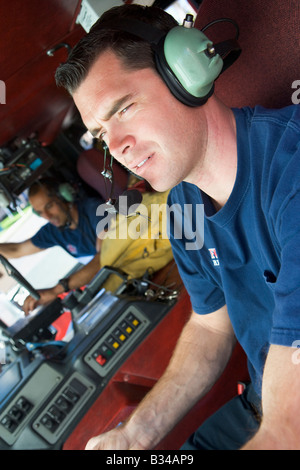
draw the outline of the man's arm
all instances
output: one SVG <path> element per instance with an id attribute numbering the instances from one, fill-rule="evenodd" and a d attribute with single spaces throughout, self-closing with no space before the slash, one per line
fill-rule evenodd
<path id="1" fill-rule="evenodd" d="M 90 282 L 100 269 L 100 255 L 98 252 L 93 259 L 89 263 L 69 277 L 69 286 L 70 290 L 79 288 Z M 56 297 L 64 292 L 64 288 L 61 284 L 57 284 L 57 285 L 51 288 L 39 290 L 40 298 L 39 300 L 34 299 L 30 294 L 25 300 L 23 307 L 26 316 L 35 308 L 39 305 L 43 305 L 51 301 L 55 300 Z"/>
<path id="2" fill-rule="evenodd" d="M 6 257 L 7 258 L 17 258 L 37 253 L 44 250 L 43 248 L 40 248 L 34 245 L 30 239 L 24 241 L 15 243 L 1 243 L 0 246 L 0 254 Z"/>
<path id="3" fill-rule="evenodd" d="M 275 345 L 271 345 L 265 366 L 263 378 L 262 395 L 263 418 L 260 428 L 256 435 L 242 448 L 245 450 L 300 450 L 300 419 L 299 415 L 300 395 L 300 370 L 299 355 L 296 348 Z"/>
<path id="4" fill-rule="evenodd" d="M 221 374 L 230 358 L 235 342 L 235 338 L 227 312 L 228 308 L 224 307 L 212 314 L 202 316 L 193 312 L 180 337 L 169 365 L 164 374 L 124 425 L 118 427 L 109 432 L 91 439 L 87 445 L 86 450 L 107 450 L 111 449 L 118 450 L 142 450 L 154 448 L 201 397 L 205 395 Z"/>

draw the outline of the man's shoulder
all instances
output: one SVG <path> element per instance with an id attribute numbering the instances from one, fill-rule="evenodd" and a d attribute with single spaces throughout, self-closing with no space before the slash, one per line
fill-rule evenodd
<path id="1" fill-rule="evenodd" d="M 96 217 L 96 212 L 98 207 L 101 205 L 105 204 L 105 202 L 99 195 L 99 199 L 98 197 L 86 197 L 81 199 L 77 201 L 77 208 L 80 216 L 83 214 L 87 215 L 88 213 L 89 217 Z"/>
<path id="2" fill-rule="evenodd" d="M 88 206 L 97 206 L 100 204 L 106 203 L 105 202 L 101 196 L 97 197 L 95 196 L 93 197 L 85 197 L 76 202 L 78 206 L 81 206 L 85 207 Z"/>
<path id="3" fill-rule="evenodd" d="M 285 107 L 279 108 L 266 108 L 258 105 L 253 108 L 246 107 L 239 109 L 233 109 L 236 116 L 242 116 L 252 125 L 258 125 L 262 129 L 263 124 L 270 125 L 278 125 L 286 127 L 293 126 L 296 130 L 300 131 L 300 105 L 289 105 Z"/>

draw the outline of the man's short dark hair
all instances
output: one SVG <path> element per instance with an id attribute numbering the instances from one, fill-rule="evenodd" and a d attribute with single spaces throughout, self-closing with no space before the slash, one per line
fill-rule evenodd
<path id="1" fill-rule="evenodd" d="M 57 192 L 58 184 L 54 178 L 48 177 L 44 177 L 32 183 L 28 190 L 28 196 L 29 198 L 33 196 L 34 196 L 42 191 L 45 191 L 51 197 L 52 197 L 57 194 Z"/>
<path id="2" fill-rule="evenodd" d="M 177 24 L 176 20 L 162 9 L 155 7 L 146 7 L 139 5 L 123 5 L 118 7 L 114 7 L 104 13 L 92 27 L 89 33 L 81 39 L 71 52 L 66 63 L 61 64 L 56 71 L 55 77 L 57 85 L 66 88 L 71 95 L 76 91 L 86 77 L 91 67 L 100 54 L 108 50 L 112 51 L 121 59 L 124 66 L 127 70 L 137 70 L 147 68 L 155 68 L 154 56 L 150 44 L 139 38 L 133 34 L 126 32 L 102 28 L 107 23 L 113 23 L 114 20 L 118 20 L 132 18 L 150 24 L 166 33 Z"/>

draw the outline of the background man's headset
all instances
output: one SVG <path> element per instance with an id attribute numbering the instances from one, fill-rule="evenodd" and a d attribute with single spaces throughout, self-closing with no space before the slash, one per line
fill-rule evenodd
<path id="1" fill-rule="evenodd" d="M 238 43 L 239 31 L 238 25 L 230 18 L 221 18 L 211 22 L 200 30 L 194 27 L 193 15 L 187 14 L 182 26 L 176 26 L 166 33 L 151 25 L 135 19 L 126 18 L 104 23 L 101 27 L 108 30 L 122 31 L 132 34 L 149 43 L 153 51 L 157 70 L 171 92 L 179 101 L 188 106 L 194 107 L 204 105 L 213 93 L 215 79 L 234 63 L 241 53 L 241 49 Z M 204 33 L 209 27 L 220 22 L 229 22 L 233 24 L 236 30 L 236 36 L 216 44 L 212 43 Z M 108 203 L 112 203 L 113 187 L 112 155 L 107 170 L 106 165 L 106 157 L 107 145 L 103 144 L 105 154 L 103 176 L 112 182 Z"/>

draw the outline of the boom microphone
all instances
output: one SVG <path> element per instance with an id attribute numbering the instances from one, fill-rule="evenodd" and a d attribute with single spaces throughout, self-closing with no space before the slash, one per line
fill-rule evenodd
<path id="1" fill-rule="evenodd" d="M 113 156 L 111 155 L 109 166 L 107 169 L 106 166 L 107 153 L 109 150 L 107 145 L 103 142 L 104 156 L 104 163 L 103 170 L 101 173 L 105 180 L 107 179 L 111 182 L 111 186 L 110 195 L 108 199 L 105 204 L 107 205 L 107 213 L 119 213 L 127 217 L 137 215 L 143 215 L 135 210 L 142 201 L 142 196 L 141 192 L 135 189 L 129 189 L 125 191 L 116 199 L 112 199 L 114 184 L 114 177 L 112 165 L 113 161 Z"/>

